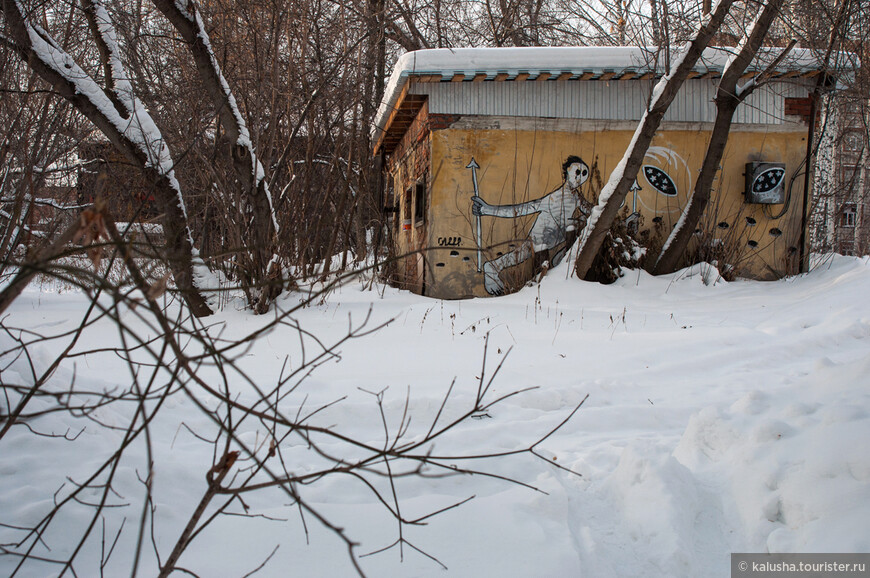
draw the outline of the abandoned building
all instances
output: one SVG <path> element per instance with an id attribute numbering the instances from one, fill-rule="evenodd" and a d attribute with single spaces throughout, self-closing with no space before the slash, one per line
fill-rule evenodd
<path id="1" fill-rule="evenodd" d="M 585 217 L 632 138 L 663 67 L 648 50 L 635 47 L 433 49 L 407 53 L 396 63 L 373 127 L 374 154 L 381 155 L 398 265 L 394 277 L 399 286 L 440 299 L 502 294 L 523 286 L 542 262 L 557 263 L 585 224 Z M 739 274 L 767 280 L 797 272 L 799 266 L 810 96 L 820 70 L 807 51 L 795 50 L 779 64 L 772 81 L 757 90 L 738 108 L 705 219 L 706 243 L 726 243 L 739 249 Z M 667 237 L 683 210 L 702 162 L 716 112 L 714 100 L 718 79 L 731 53 L 726 49 L 707 48 L 665 116 L 623 207 L 623 215 L 651 234 Z M 749 66 L 746 81 L 766 67 L 772 57 Z"/>
<path id="2" fill-rule="evenodd" d="M 144 177 L 140 168 L 131 164 L 112 144 L 106 141 L 88 141 L 81 144 L 78 152 L 81 160 L 77 184 L 78 202 L 83 205 L 94 203 L 98 196 L 104 200 L 111 215 L 119 222 L 143 221 L 157 217 L 160 213 L 150 185 Z"/>
<path id="3" fill-rule="evenodd" d="M 870 249 L 870 154 L 867 147 L 867 121 L 861 109 L 842 110 L 837 127 L 837 132 L 834 136 L 833 165 L 834 174 L 825 198 L 819 200 L 823 205 L 820 212 L 824 220 L 822 226 L 824 233 L 820 236 L 823 240 L 821 251 L 831 251 L 846 255 L 865 255 Z"/>

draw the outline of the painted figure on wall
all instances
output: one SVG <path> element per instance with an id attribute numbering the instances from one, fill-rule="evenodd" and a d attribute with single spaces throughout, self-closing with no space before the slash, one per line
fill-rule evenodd
<path id="1" fill-rule="evenodd" d="M 588 180 L 590 173 L 588 165 L 578 156 L 569 156 L 562 166 L 563 182 L 560 187 L 541 198 L 523 203 L 507 205 L 490 205 L 476 194 L 472 197 L 472 212 L 476 217 L 485 216 L 504 218 L 514 218 L 538 213 L 527 238 L 517 248 L 495 259 L 483 263 L 484 287 L 489 294 L 498 295 L 505 293 L 505 283 L 500 274 L 504 270 L 524 262 L 539 252 L 549 251 L 567 240 L 569 233 L 575 233 L 585 226 L 587 217 L 592 209 L 592 204 L 581 195 L 579 188 Z"/>

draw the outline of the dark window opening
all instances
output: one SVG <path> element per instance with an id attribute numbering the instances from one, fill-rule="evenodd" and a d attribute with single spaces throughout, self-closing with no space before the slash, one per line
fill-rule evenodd
<path id="1" fill-rule="evenodd" d="M 427 202 L 427 194 L 426 179 L 422 178 L 416 183 L 414 192 L 415 200 L 414 219 L 415 225 L 424 225 Z"/>
<path id="2" fill-rule="evenodd" d="M 402 230 L 410 230 L 412 221 L 412 195 L 413 189 L 409 187 L 404 193 L 403 197 L 402 222 Z"/>

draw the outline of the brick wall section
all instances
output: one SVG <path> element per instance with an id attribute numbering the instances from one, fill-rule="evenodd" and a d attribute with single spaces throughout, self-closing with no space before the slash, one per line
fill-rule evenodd
<path id="1" fill-rule="evenodd" d="M 115 219 L 119 221 L 144 220 L 155 217 L 161 213 L 153 194 L 153 188 L 141 170 L 132 164 L 108 142 L 86 142 L 79 145 L 78 155 L 84 161 L 93 161 L 88 170 L 80 169 L 78 175 L 77 189 L 80 203 L 93 203 L 98 192 L 97 180 L 103 180 L 102 196 L 108 203 L 108 207 Z"/>
<path id="2" fill-rule="evenodd" d="M 461 115 L 449 114 L 429 114 L 427 102 L 421 109 L 413 122 L 406 131 L 399 143 L 391 154 L 388 163 L 389 171 L 395 171 L 400 163 L 406 159 L 410 152 L 414 151 L 418 158 L 415 162 L 418 166 L 414 171 L 413 177 L 417 178 L 423 174 L 424 164 L 428 169 L 428 150 L 421 155 L 420 144 L 427 141 L 430 131 L 448 129 L 456 122 L 461 119 Z"/>
<path id="3" fill-rule="evenodd" d="M 812 100 L 810 96 L 805 98 L 785 98 L 785 115 L 792 116 L 800 116 L 805 123 L 809 124 L 812 106 Z"/>
<path id="4" fill-rule="evenodd" d="M 423 274 L 419 255 L 411 252 L 422 249 L 427 245 L 426 228 L 413 223 L 410 231 L 403 228 L 405 219 L 411 218 L 408 212 L 414 212 L 416 204 L 416 194 L 415 185 L 425 177 L 428 187 L 431 148 L 429 140 L 430 134 L 428 103 L 424 103 L 387 160 L 388 177 L 393 182 L 393 197 L 392 204 L 397 210 L 394 221 L 395 249 L 397 255 L 408 255 L 396 263 L 396 269 L 393 274 L 393 283 L 400 287 L 419 293 L 423 291 Z"/>
<path id="5" fill-rule="evenodd" d="M 389 172 L 395 172 L 406 159 L 409 154 L 419 148 L 420 142 L 425 142 L 429 132 L 429 124 L 428 103 L 424 103 L 418 112 L 414 120 L 405 132 L 402 138 L 394 150 L 389 156 L 388 163 Z"/>
<path id="6" fill-rule="evenodd" d="M 449 114 L 429 114 L 429 126 L 430 130 L 440 130 L 449 128 L 454 123 L 461 119 L 461 115 Z"/>

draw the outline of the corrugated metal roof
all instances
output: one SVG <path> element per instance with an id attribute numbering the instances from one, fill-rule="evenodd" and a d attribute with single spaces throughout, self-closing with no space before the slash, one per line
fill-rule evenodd
<path id="1" fill-rule="evenodd" d="M 430 103 L 430 111 L 460 114 L 538 116 L 627 119 L 640 118 L 650 89 L 650 82 L 664 72 L 662 63 L 656 60 L 656 50 L 640 47 L 537 47 L 533 48 L 469 48 L 424 50 L 407 53 L 397 62 L 375 119 L 373 134 L 377 149 L 383 144 L 386 131 L 400 131 L 403 117 L 416 114 L 420 102 L 403 103 L 408 94 L 427 95 L 435 101 Z M 732 48 L 708 48 L 695 66 L 690 86 L 697 94 L 681 94 L 666 120 L 713 120 L 708 114 L 716 84 L 698 80 L 717 78 L 734 53 Z M 737 122 L 771 122 L 772 116 L 781 116 L 781 103 L 759 90 L 738 115 Z M 818 74 L 818 62 L 811 50 L 793 49 L 778 68 L 781 74 L 809 77 Z M 780 53 L 778 49 L 763 50 L 748 69 L 748 73 L 760 71 Z M 594 80 L 607 82 L 571 82 Z"/>

